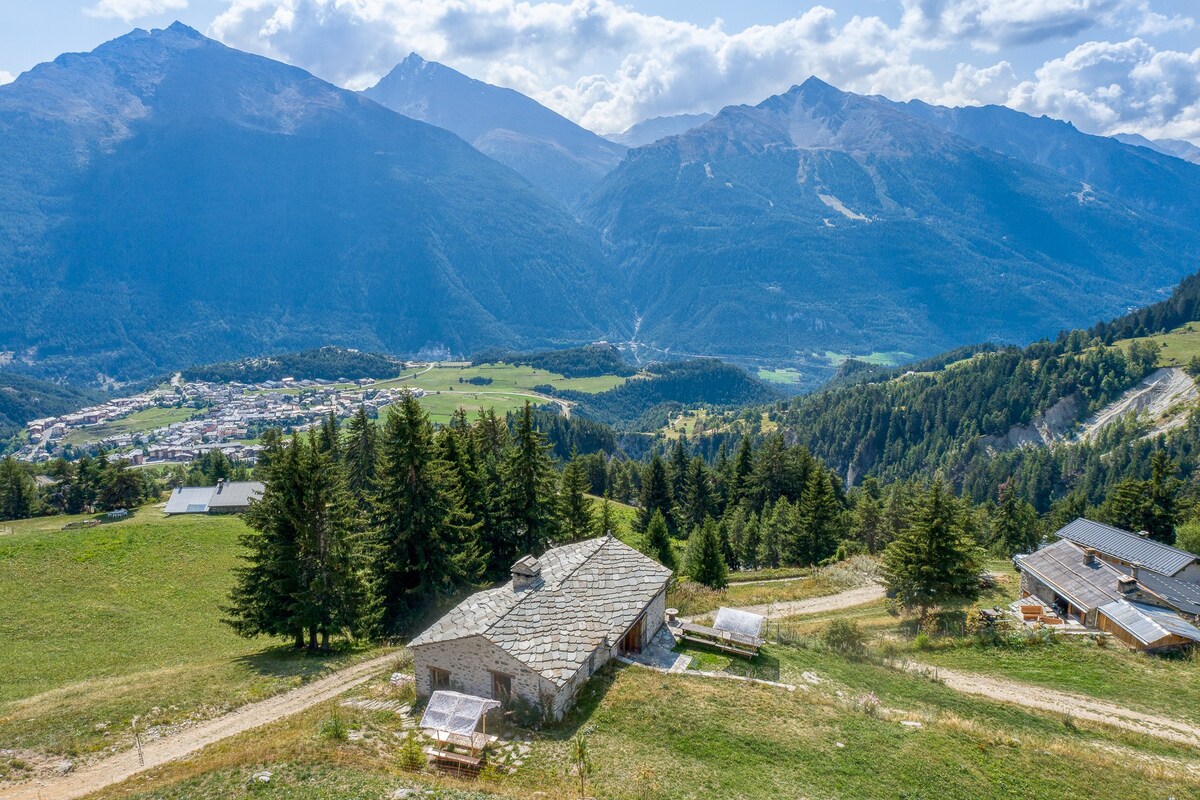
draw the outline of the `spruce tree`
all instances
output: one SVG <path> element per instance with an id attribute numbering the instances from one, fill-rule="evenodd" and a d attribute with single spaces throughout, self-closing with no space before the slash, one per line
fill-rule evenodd
<path id="1" fill-rule="evenodd" d="M 781 548 L 789 533 L 793 510 L 786 498 L 780 498 L 778 502 L 765 505 L 762 512 L 760 526 L 760 538 L 755 559 L 758 568 L 775 568 L 780 566 L 782 558 Z"/>
<path id="2" fill-rule="evenodd" d="M 753 569 L 760 566 L 758 559 L 761 539 L 761 522 L 759 516 L 751 511 L 747 516 L 738 557 L 739 564 L 741 569 Z"/>
<path id="3" fill-rule="evenodd" d="M 374 515 L 376 538 L 375 570 L 381 599 L 382 626 L 388 632 L 403 631 L 427 604 L 450 595 L 479 579 L 482 564 L 476 528 L 464 510 L 459 484 L 438 451 L 429 419 L 416 399 L 408 393 L 389 413 L 380 442 L 381 458 Z"/>
<path id="4" fill-rule="evenodd" d="M 671 544 L 671 539 L 665 519 L 661 511 L 656 510 L 646 528 L 646 534 L 647 544 L 651 555 L 663 565 L 673 570 L 677 568 L 676 560 Z"/>
<path id="5" fill-rule="evenodd" d="M 527 401 L 517 421 L 512 443 L 506 452 L 502 472 L 501 504 L 504 535 L 498 543 L 500 550 L 492 554 L 492 574 L 506 574 L 516 560 L 525 554 L 540 555 L 559 534 L 554 469 L 544 437 L 533 425 L 531 404 Z"/>
<path id="6" fill-rule="evenodd" d="M 878 482 L 874 477 L 867 477 L 854 495 L 851 529 L 852 536 L 863 545 L 867 552 L 875 555 L 891 540 L 886 531 L 882 495 Z"/>
<path id="7" fill-rule="evenodd" d="M 688 466 L 683 488 L 683 496 L 681 500 L 681 524 L 690 528 L 700 524 L 707 518 L 716 514 L 716 506 L 711 474 L 701 457 L 697 455 L 693 458 Z"/>
<path id="8" fill-rule="evenodd" d="M 784 557 L 790 565 L 817 565 L 831 557 L 837 551 L 838 537 L 837 521 L 840 511 L 832 488 L 830 476 L 818 468 L 813 468 L 800 501 L 796 508 L 796 524 L 784 546 Z"/>
<path id="9" fill-rule="evenodd" d="M 731 475 L 727 501 L 729 505 L 739 504 L 753 493 L 753 475 L 755 467 L 755 458 L 750 436 L 744 436 L 740 442 L 730 470 Z"/>
<path id="10" fill-rule="evenodd" d="M 1180 489 L 1180 482 L 1175 476 L 1178 470 L 1178 464 L 1171 459 L 1165 450 L 1160 449 L 1155 451 L 1151 458 L 1151 476 L 1149 487 L 1151 504 L 1146 529 L 1155 540 L 1169 544 L 1173 544 L 1175 537 L 1175 526 L 1179 517 L 1177 497 Z"/>
<path id="11" fill-rule="evenodd" d="M 9 456 L 0 461 L 0 520 L 14 520 L 23 519 L 33 516 L 38 503 L 35 481 L 26 470 L 13 458 Z"/>
<path id="12" fill-rule="evenodd" d="M 612 503 L 606 495 L 601 501 L 599 518 L 597 522 L 597 532 L 601 535 L 610 535 L 619 538 L 618 523 L 615 515 L 613 512 Z"/>
<path id="13" fill-rule="evenodd" d="M 639 502 L 640 506 L 638 520 L 640 530 L 645 531 L 650 520 L 656 511 L 662 514 L 669 530 L 673 532 L 673 497 L 665 463 L 655 453 L 643 471 Z"/>
<path id="14" fill-rule="evenodd" d="M 341 447 L 338 422 L 334 413 L 331 409 L 322 422 L 319 437 L 316 441 L 320 449 L 327 454 L 334 463 L 338 462 L 341 457 Z"/>
<path id="15" fill-rule="evenodd" d="M 559 491 L 559 516 L 563 540 L 568 542 L 581 540 L 593 535 L 595 531 L 595 523 L 591 509 L 591 501 L 584 495 L 590 487 L 585 468 L 577 453 L 573 453 L 572 457 L 562 472 Z"/>
<path id="16" fill-rule="evenodd" d="M 690 461 L 684 437 L 675 440 L 668 461 L 668 476 L 670 481 L 672 497 L 676 500 L 682 499 Z M 683 527 L 684 523 L 680 520 L 680 526 Z"/>
<path id="17" fill-rule="evenodd" d="M 999 487 L 996 507 L 992 515 L 989 540 L 992 546 L 1004 555 L 1011 556 L 1015 554 L 1032 552 L 1041 539 L 1036 512 L 1031 505 L 1019 497 L 1014 484 L 1011 478 Z"/>
<path id="18" fill-rule="evenodd" d="M 918 609 L 923 617 L 929 608 L 952 606 L 977 599 L 982 560 L 976 543 L 962 532 L 957 515 L 957 507 L 953 495 L 941 481 L 934 481 L 920 496 L 912 513 L 910 526 L 884 550 L 882 570 L 889 593 L 894 596 L 902 607 Z"/>
<path id="19" fill-rule="evenodd" d="M 727 567 L 722 551 L 717 523 L 710 518 L 701 525 L 694 529 L 689 539 L 685 571 L 691 580 L 714 589 L 723 589 L 727 584 Z"/>
<path id="20" fill-rule="evenodd" d="M 343 447 L 343 465 L 345 470 L 347 489 L 361 508 L 366 508 L 374 492 L 379 459 L 378 430 L 375 424 L 368 416 L 365 407 L 360 406 L 346 424 L 346 437 Z"/>

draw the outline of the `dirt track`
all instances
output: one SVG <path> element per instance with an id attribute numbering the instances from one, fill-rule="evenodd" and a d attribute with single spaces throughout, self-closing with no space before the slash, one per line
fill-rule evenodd
<path id="1" fill-rule="evenodd" d="M 210 744 L 297 713 L 336 696 L 368 680 L 387 668 L 396 659 L 393 652 L 344 669 L 272 698 L 247 705 L 220 717 L 204 722 L 173 735 L 143 745 L 144 765 L 140 763 L 136 749 L 117 754 L 83 767 L 65 776 L 37 780 L 0 790 L 0 800 L 73 800 L 120 782 L 144 770 L 186 757 Z"/>

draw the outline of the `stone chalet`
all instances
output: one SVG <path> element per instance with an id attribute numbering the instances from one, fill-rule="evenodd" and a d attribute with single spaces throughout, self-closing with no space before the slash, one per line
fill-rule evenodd
<path id="1" fill-rule="evenodd" d="M 467 598 L 411 642 L 418 696 L 424 698 L 440 688 L 505 701 L 520 697 L 554 719 L 561 719 L 588 678 L 615 655 L 640 652 L 665 623 L 666 588 L 672 571 L 609 535 L 551 549 L 539 558 L 525 556 L 512 567 L 512 581 Z"/>

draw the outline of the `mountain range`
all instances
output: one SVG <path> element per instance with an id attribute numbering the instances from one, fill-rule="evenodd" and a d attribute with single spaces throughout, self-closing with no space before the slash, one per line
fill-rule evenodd
<path id="1" fill-rule="evenodd" d="M 450 130 L 481 151 L 504 164 L 567 205 L 578 200 L 621 160 L 627 147 L 597 136 L 519 92 L 474 80 L 444 65 L 426 61 L 414 52 L 374 86 L 363 92 L 367 97 L 403 115 Z"/>
<path id="2" fill-rule="evenodd" d="M 708 355 L 750 363 L 800 366 L 809 386 L 830 374 L 841 355 L 892 351 L 924 356 L 971 341 L 1028 341 L 1150 302 L 1192 270 L 1200 253 L 1200 167 L 1151 147 L 1083 134 L 1068 124 L 996 107 L 949 109 L 845 93 L 814 78 L 755 106 L 729 106 L 711 119 L 689 116 L 649 120 L 621 134 L 634 148 L 603 139 L 517 92 L 488 85 L 412 54 L 364 94 L 345 91 L 296 68 L 228 48 L 178 23 L 164 30 L 135 31 L 87 53 L 64 55 L 0 88 L 0 226 L 0 349 L 27 371 L 94 382 L 145 377 L 194 364 L 332 344 L 387 352 L 467 354 L 484 347 L 530 348 L 609 340 L 650 357 Z"/>
<path id="3" fill-rule="evenodd" d="M 102 375 L 143 376 L 186 365 L 330 343 L 403 353 L 430 347 L 463 353 L 494 344 L 522 345 L 591 339 L 615 330 L 614 302 L 604 296 L 605 259 L 596 237 L 550 197 L 448 131 L 400 115 L 293 67 L 226 47 L 178 23 L 165 30 L 133 32 L 85 54 L 69 54 L 35 68 L 0 90 L 0 313 L 0 349 L 17 352 L 44 372 L 87 379 Z"/>
<path id="4" fill-rule="evenodd" d="M 621 133 L 608 135 L 609 139 L 631 148 L 647 145 L 666 137 L 681 134 L 709 121 L 714 115 L 710 113 L 697 113 L 654 117 L 635 124 Z"/>

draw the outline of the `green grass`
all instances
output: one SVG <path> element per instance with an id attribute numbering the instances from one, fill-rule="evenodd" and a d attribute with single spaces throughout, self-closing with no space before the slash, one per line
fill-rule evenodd
<path id="1" fill-rule="evenodd" d="M 732 681 L 684 675 L 665 675 L 634 667 L 606 668 L 582 690 L 577 708 L 565 722 L 532 734 L 532 752 L 514 775 L 472 785 L 427 773 L 414 776 L 397 770 L 399 720 L 392 714 L 323 707 L 207 749 L 194 758 L 152 771 L 148 777 L 100 795 L 141 800 L 203 800 L 249 795 L 314 800 L 387 797 L 399 786 L 425 788 L 444 798 L 495 796 L 527 798 L 540 791 L 547 800 L 580 796 L 567 757 L 571 739 L 579 732 L 586 736 L 593 768 L 587 795 L 606 800 L 645 800 L 729 798 L 929 798 L 971 800 L 975 798 L 1194 797 L 1200 790 L 1200 777 L 1186 769 L 1200 763 L 1194 750 L 962 695 L 930 680 L 868 663 L 855 663 L 817 648 L 767 646 L 758 663 L 744 668 L 801 685 L 795 692 Z M 319 736 L 320 726 L 330 713 L 340 713 L 361 738 L 341 742 Z M 248 777 L 263 767 L 274 771 L 271 786 L 247 791 Z M 880 704 L 870 709 L 855 702 L 872 692 Z"/>
<path id="2" fill-rule="evenodd" d="M 493 391 L 516 390 L 530 390 L 539 385 L 550 385 L 557 389 L 596 393 L 622 385 L 628 379 L 611 375 L 594 377 L 568 378 L 561 375 L 527 366 L 517 366 L 506 364 L 485 364 L 476 366 L 457 366 L 437 365 L 427 371 L 417 370 L 420 374 L 410 380 L 381 382 L 375 385 L 381 387 L 401 385 L 421 388 L 427 391 L 466 391 L 471 389 Z M 492 384 L 478 386 L 459 382 L 473 377 L 492 378 Z"/>
<path id="3" fill-rule="evenodd" d="M 1194 357 L 1200 357 L 1200 321 L 1183 325 L 1167 333 L 1134 339 L 1122 340 L 1114 343 L 1113 346 L 1124 348 L 1133 341 L 1149 342 L 1159 349 L 1158 367 L 1174 366 L 1179 367 L 1186 366 Z"/>
<path id="4" fill-rule="evenodd" d="M 62 524 L 74 518 L 57 517 L 11 523 L 13 533 L 0 537 L 0 676 L 0 743 L 52 753 L 85 752 L 128 740 L 129 720 L 137 714 L 144 729 L 214 715 L 226 709 L 289 688 L 357 656 L 349 654 L 326 658 L 306 656 L 264 640 L 242 640 L 219 620 L 233 580 L 243 523 L 235 516 L 165 516 L 148 506 L 127 520 L 81 530 L 61 531 Z"/>
<path id="5" fill-rule="evenodd" d="M 480 410 L 491 408 L 501 417 L 511 411 L 519 411 L 527 400 L 536 404 L 540 402 L 537 398 L 500 394 L 484 394 L 462 391 L 456 391 L 437 394 L 429 393 L 420 398 L 420 404 L 434 423 L 447 424 L 457 409 L 465 410 L 469 418 L 474 418 Z"/>
<path id="6" fill-rule="evenodd" d="M 756 376 L 761 380 L 774 384 L 789 385 L 799 384 L 802 380 L 803 376 L 799 371 L 793 368 L 779 368 L 775 369 L 759 368 Z"/>
<path id="7" fill-rule="evenodd" d="M 895 366 L 912 359 L 914 355 L 910 353 L 900 351 L 880 352 L 873 352 L 868 355 L 841 353 L 826 351 L 824 356 L 833 366 L 839 366 L 846 361 L 852 359 L 870 364 L 884 366 Z"/>
<path id="8" fill-rule="evenodd" d="M 65 443 L 77 445 L 99 441 L 106 438 L 123 434 L 132 434 L 143 433 L 178 422 L 186 421 L 199 411 L 194 408 L 159 408 L 155 407 L 135 412 L 125 417 L 105 424 L 71 431 L 64 439 Z"/>

